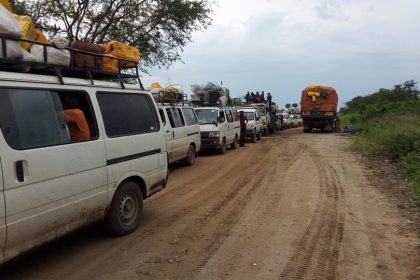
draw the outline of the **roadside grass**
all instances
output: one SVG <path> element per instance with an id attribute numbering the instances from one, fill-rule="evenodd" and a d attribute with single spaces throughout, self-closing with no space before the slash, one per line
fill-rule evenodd
<path id="1" fill-rule="evenodd" d="M 357 129 L 355 145 L 362 153 L 371 156 L 379 156 L 389 160 L 397 164 L 403 171 L 407 180 L 413 184 L 415 199 L 415 204 L 420 208 L 420 100 L 411 98 L 391 102 L 386 100 L 373 104 L 363 104 L 364 98 L 358 97 L 358 106 L 357 110 L 343 110 L 340 115 L 342 127 L 352 123 Z"/>

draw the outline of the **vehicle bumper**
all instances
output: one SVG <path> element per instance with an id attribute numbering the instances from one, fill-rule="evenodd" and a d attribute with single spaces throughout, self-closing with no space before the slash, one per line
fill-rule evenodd
<path id="1" fill-rule="evenodd" d="M 221 146 L 220 139 L 202 139 L 201 142 L 201 150 L 216 149 L 220 148 Z"/>
<path id="2" fill-rule="evenodd" d="M 248 137 L 253 135 L 254 133 L 254 129 L 246 129 L 246 131 L 245 136 Z"/>

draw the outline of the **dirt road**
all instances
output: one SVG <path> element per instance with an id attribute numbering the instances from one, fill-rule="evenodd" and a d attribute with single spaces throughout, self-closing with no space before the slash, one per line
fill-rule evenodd
<path id="1" fill-rule="evenodd" d="M 371 181 L 357 154 L 352 152 L 348 138 L 337 134 L 303 134 L 299 128 L 281 132 L 238 150 L 228 150 L 225 155 L 204 155 L 198 158 L 196 165 L 191 167 L 176 166 L 171 169 L 170 182 L 165 190 L 146 201 L 142 225 L 136 232 L 123 238 L 112 238 L 105 234 L 100 226 L 94 227 L 73 235 L 16 261 L 0 269 L 0 279 L 232 279 L 420 279 L 419 236 L 407 226 L 407 219 L 401 216 L 400 211 Z"/>

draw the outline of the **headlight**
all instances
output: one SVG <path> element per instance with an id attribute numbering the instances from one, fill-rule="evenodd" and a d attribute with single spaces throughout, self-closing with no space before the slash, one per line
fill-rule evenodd
<path id="1" fill-rule="evenodd" d="M 255 128 L 256 124 L 255 126 L 255 123 L 248 123 L 247 126 L 249 128 L 253 128 L 251 129 Z"/>
<path id="2" fill-rule="evenodd" d="M 208 135 L 209 138 L 220 138 L 220 133 L 218 132 L 210 132 Z"/>

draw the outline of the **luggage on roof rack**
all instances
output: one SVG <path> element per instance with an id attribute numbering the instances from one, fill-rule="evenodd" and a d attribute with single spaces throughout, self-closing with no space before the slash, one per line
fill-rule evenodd
<path id="1" fill-rule="evenodd" d="M 71 60 L 71 65 L 75 67 L 90 69 L 101 70 L 102 68 L 103 61 L 102 57 L 85 53 L 86 52 L 98 54 L 103 54 L 102 48 L 99 45 L 93 44 L 78 40 L 74 40 L 76 41 L 71 42 L 70 47 L 74 49 L 72 53 Z"/>
<path id="2" fill-rule="evenodd" d="M 28 72 L 38 74 L 54 75 L 58 76 L 59 82 L 63 84 L 63 77 L 72 77 L 90 79 L 92 84 L 94 84 L 94 79 L 101 80 L 107 80 L 118 81 L 124 89 L 124 80 L 136 80 L 139 84 L 141 89 L 144 89 L 140 79 L 138 67 L 138 61 L 131 60 L 110 56 L 103 53 L 101 47 L 97 45 L 99 48 L 90 46 L 93 44 L 81 43 L 72 44 L 72 47 L 61 49 L 53 45 L 32 40 L 16 38 L 16 36 L 0 35 L 0 71 L 19 72 Z M 114 63 L 118 66 L 112 71 L 107 71 L 102 67 L 104 59 L 114 60 Z M 16 47 L 23 42 L 32 44 L 33 53 L 31 54 L 22 49 Z M 128 64 L 131 67 L 123 67 Z M 27 55 L 22 55 L 25 51 Z"/>

